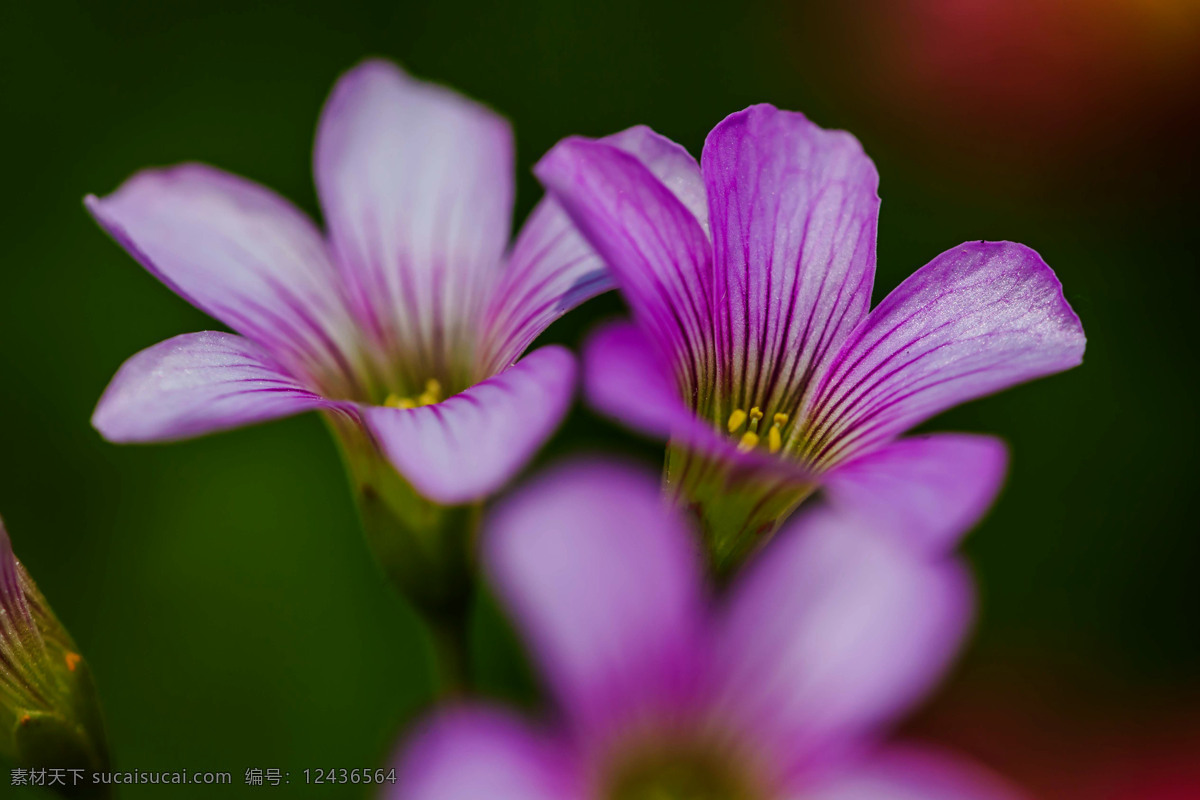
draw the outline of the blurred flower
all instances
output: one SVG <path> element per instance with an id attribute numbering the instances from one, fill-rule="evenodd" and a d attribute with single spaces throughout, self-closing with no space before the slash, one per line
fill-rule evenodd
<path id="1" fill-rule="evenodd" d="M 587 347 L 585 381 L 590 402 L 635 427 L 671 438 L 666 476 L 683 501 L 697 510 L 717 570 L 740 562 L 819 484 L 835 495 L 872 499 L 883 512 L 913 518 L 909 535 L 940 544 L 983 511 L 996 489 L 1005 462 L 1001 444 L 983 437 L 943 436 L 895 440 L 897 435 L 950 406 L 1081 363 L 1084 334 L 1053 272 L 1029 247 L 1005 242 L 971 242 L 947 251 L 913 274 L 870 312 L 879 201 L 875 168 L 851 134 L 821 130 L 801 115 L 761 104 L 730 116 L 709 133 L 700 164 L 670 141 L 671 170 L 657 178 L 636 161 L 605 143 L 572 137 L 558 144 L 534 170 L 611 267 L 637 324 L 617 323 L 600 331 Z"/>
<path id="2" fill-rule="evenodd" d="M 5 526 L 0 520 L 0 754 L 24 767 L 101 770 L 108 765 L 107 745 L 99 703 L 90 672 L 78 649 L 20 562 L 16 561 Z"/>
<path id="3" fill-rule="evenodd" d="M 825 507 L 803 516 L 714 605 L 705 591 L 700 556 L 681 516 L 664 502 L 653 477 L 606 464 L 573 464 L 538 480 L 497 508 L 484 537 L 484 561 L 562 712 L 551 730 L 531 726 L 501 711 L 466 707 L 441 713 L 418 732 L 402 758 L 398 796 L 411 800 L 530 800 L 692 798 L 722 800 L 902 798 L 1006 798 L 1014 795 L 980 769 L 923 748 L 873 746 L 883 729 L 935 684 L 961 643 L 971 615 L 971 583 L 958 561 L 922 554 Z"/>

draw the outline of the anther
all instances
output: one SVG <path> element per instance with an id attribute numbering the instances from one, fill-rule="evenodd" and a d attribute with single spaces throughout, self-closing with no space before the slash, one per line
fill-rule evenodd
<path id="1" fill-rule="evenodd" d="M 736 409 L 729 415 L 727 426 L 729 433 L 734 433 L 741 428 L 747 417 L 746 411 L 740 409 Z"/>
<path id="2" fill-rule="evenodd" d="M 430 379 L 426 381 L 425 390 L 417 399 L 417 404 L 423 406 L 439 403 L 441 387 L 440 382 L 435 379 Z"/>
<path id="3" fill-rule="evenodd" d="M 743 452 L 747 452 L 754 449 L 758 445 L 760 438 L 757 434 L 751 431 L 747 431 L 741 438 L 741 439 L 737 448 Z"/>
<path id="4" fill-rule="evenodd" d="M 384 401 L 383 405 L 387 407 L 406 409 L 410 409 L 415 408 L 417 404 L 410 398 L 400 396 L 394 393 L 390 393 Z"/>
<path id="5" fill-rule="evenodd" d="M 786 425 L 790 417 L 785 413 L 776 413 L 773 418 L 774 425 L 781 426 Z"/>
<path id="6" fill-rule="evenodd" d="M 773 454 L 780 451 L 782 444 L 782 437 L 779 425 L 773 425 L 768 432 L 768 446 L 769 452 Z"/>

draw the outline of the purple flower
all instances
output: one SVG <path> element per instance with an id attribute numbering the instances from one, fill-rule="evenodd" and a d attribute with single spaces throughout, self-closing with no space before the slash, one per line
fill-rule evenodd
<path id="1" fill-rule="evenodd" d="M 662 138 L 671 165 L 657 176 L 604 142 L 571 137 L 555 147 L 534 170 L 608 264 L 633 313 L 634 323 L 614 323 L 594 335 L 585 352 L 585 388 L 592 404 L 637 428 L 671 439 L 666 476 L 683 501 L 698 511 L 716 563 L 737 562 L 819 485 L 839 496 L 870 497 L 874 505 L 920 521 L 911 531 L 939 544 L 984 510 L 977 501 L 991 497 L 1004 469 L 1004 448 L 991 438 L 941 435 L 897 440 L 905 430 L 951 406 L 1080 363 L 1086 339 L 1051 269 L 1029 247 L 1005 242 L 971 242 L 947 251 L 911 276 L 870 311 L 879 200 L 877 171 L 851 134 L 822 130 L 800 115 L 761 104 L 729 116 L 708 135 L 700 165 L 684 150 Z M 919 501 L 895 507 L 915 491 Z"/>
<path id="2" fill-rule="evenodd" d="M 881 732 L 935 684 L 961 643 L 971 615 L 971 582 L 953 557 L 929 556 L 861 524 L 863 519 L 822 507 L 802 515 L 716 601 L 706 593 L 700 554 L 681 516 L 664 501 L 654 478 L 608 464 L 569 465 L 514 495 L 496 510 L 484 535 L 484 562 L 561 710 L 552 725 L 532 725 L 499 710 L 465 707 L 443 712 L 418 731 L 402 758 L 397 796 L 409 800 L 640 800 L 644 798 L 711 798 L 718 800 L 929 800 L 1011 798 L 1011 792 L 973 766 L 923 748 L 880 746 Z"/>
<path id="3" fill-rule="evenodd" d="M 4 523 L 0 519 L 0 754 L 22 766 L 88 769 L 106 769 L 108 764 L 107 743 L 98 699 L 90 671 L 72 639 L 20 562 L 16 559 Z"/>
<path id="4" fill-rule="evenodd" d="M 420 495 L 442 504 L 467 503 L 493 492 L 522 466 L 561 421 L 573 394 L 574 363 L 566 349 L 546 346 L 517 361 L 534 338 L 565 311 L 610 285 L 601 264 L 554 203 L 542 201 L 508 249 L 514 189 L 513 138 L 506 120 L 445 88 L 412 79 L 389 63 L 371 60 L 340 79 L 320 116 L 313 170 L 327 229 L 324 234 L 292 204 L 256 183 L 199 164 L 140 172 L 106 198 L 88 197 L 85 204 L 101 225 L 156 277 L 197 307 L 230 326 L 237 334 L 209 332 L 182 335 L 138 353 L 121 368 L 98 405 L 93 422 L 105 437 L 118 443 L 176 440 L 319 408 L 330 416 L 358 452 L 378 448 Z"/>

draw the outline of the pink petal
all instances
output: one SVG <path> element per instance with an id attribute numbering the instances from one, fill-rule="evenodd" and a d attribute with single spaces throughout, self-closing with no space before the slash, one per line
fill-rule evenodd
<path id="1" fill-rule="evenodd" d="M 498 276 L 510 231 L 513 196 L 513 142 L 508 123 L 490 110 L 440 86 L 413 79 L 388 62 L 374 60 L 352 69 L 338 81 L 321 115 L 315 151 L 315 177 L 334 252 L 360 322 L 389 353 L 402 349 L 434 362 L 472 335 L 492 283 Z"/>
<path id="2" fill-rule="evenodd" d="M 109 441 L 124 443 L 177 440 L 287 416 L 317 408 L 344 408 L 340 404 L 316 395 L 287 375 L 269 353 L 246 338 L 227 333 L 205 332 L 177 336 L 137 353 L 123 364 L 101 398 L 91 421 L 98 431 Z"/>
<path id="3" fill-rule="evenodd" d="M 846 513 L 862 514 L 874 528 L 893 530 L 906 542 L 925 549 L 946 551 L 953 548 L 964 533 L 977 523 L 991 505 L 1002 486 L 1007 464 L 1007 452 L 1003 442 L 993 437 L 963 434 L 937 434 L 899 439 L 836 468 L 823 477 L 824 491 L 832 503 Z"/>
<path id="4" fill-rule="evenodd" d="M 574 307 L 596 295 L 612 288 L 611 278 L 603 262 L 578 232 L 566 214 L 552 198 L 545 198 L 538 204 L 521 230 L 505 270 L 489 302 L 484 324 L 483 351 L 479 356 L 479 374 L 493 374 L 514 362 L 549 325 Z"/>
<path id="5" fill-rule="evenodd" d="M 728 309 L 735 407 L 794 413 L 809 382 L 838 349 L 869 308 L 875 265 L 875 247 L 879 204 L 877 171 L 855 138 L 846 132 L 823 130 L 798 113 L 781 111 L 769 105 L 756 105 L 726 118 L 708 135 L 702 160 L 712 218 L 715 265 Z"/>
<path id="6" fill-rule="evenodd" d="M 686 446 L 692 451 L 717 458 L 742 477 L 768 477 L 781 484 L 812 484 L 817 477 L 800 462 L 769 454 L 763 449 L 742 452 L 737 447 L 737 442 L 700 417 L 683 402 L 670 376 L 670 370 L 639 327 L 624 321 L 605 324 L 590 336 L 584 347 L 584 390 L 589 404 L 635 430 Z"/>
<path id="7" fill-rule="evenodd" d="M 1023 794 L 989 771 L 959 756 L 927 748 L 906 746 L 890 748 L 822 785 L 801 790 L 805 800 L 1022 800 Z"/>
<path id="8" fill-rule="evenodd" d="M 437 404 L 413 409 L 370 407 L 365 410 L 366 422 L 392 464 L 425 496 L 437 502 L 449 505 L 471 502 L 497 490 L 518 472 L 557 428 L 569 407 L 574 392 L 575 364 L 572 355 L 562 347 L 552 346 L 538 349 L 507 370 Z"/>
<path id="9" fill-rule="evenodd" d="M 745 571 L 720 622 L 712 671 L 716 687 L 716 705 L 759 743 L 759 749 L 782 768 L 802 775 L 824 756 L 845 749 L 914 704 L 941 677 L 964 637 L 971 612 L 971 581 L 955 561 L 935 561 L 863 526 L 861 520 L 818 507 L 780 534 Z"/>
<path id="10" fill-rule="evenodd" d="M 557 746 L 515 719 L 501 712 L 481 709 L 462 709 L 441 714 L 417 730 L 401 759 L 395 787 L 387 796 L 401 800 L 543 800 L 583 800 L 571 763 Z"/>
<path id="11" fill-rule="evenodd" d="M 1081 362 L 1086 341 L 1079 320 L 1063 297 L 1061 285 L 1052 271 L 1034 251 L 1022 245 L 1003 242 L 966 243 L 939 256 L 899 285 L 862 323 L 842 347 L 805 415 L 813 421 L 810 434 L 817 459 L 834 463 L 875 443 L 887 440 L 927 418 L 960 403 L 1035 378 L 1073 367 Z"/>
<path id="12" fill-rule="evenodd" d="M 574 137 L 558 143 L 538 164 L 534 171 L 608 265 L 639 322 L 668 357 L 678 385 L 707 392 L 714 385 L 717 366 L 711 250 L 706 234 L 694 214 L 636 157 L 610 144 Z"/>
<path id="13" fill-rule="evenodd" d="M 576 305 L 613 287 L 612 278 L 602 261 L 554 199 L 547 197 L 536 207 L 518 237 L 501 281 L 489 302 L 485 351 L 481 359 L 483 373 L 492 373 L 514 361 L 546 327 Z M 695 216 L 707 231 L 707 202 L 698 164 L 683 148 L 644 126 L 637 126 L 601 139 L 640 160 Z"/>
<path id="14" fill-rule="evenodd" d="M 484 563 L 500 594 L 579 737 L 602 737 L 686 705 L 691 696 L 703 608 L 699 557 L 685 524 L 665 504 L 654 476 L 600 461 L 563 465 L 510 497 L 494 513 L 484 536 Z"/>
<path id="15" fill-rule="evenodd" d="M 262 186 L 202 164 L 187 164 L 170 169 L 141 171 L 104 199 L 89 195 L 84 203 L 100 225 L 153 274 L 194 305 L 268 349 L 291 372 L 312 377 L 349 372 L 345 353 L 352 352 L 354 332 L 323 240 L 311 221 L 290 203 Z"/>

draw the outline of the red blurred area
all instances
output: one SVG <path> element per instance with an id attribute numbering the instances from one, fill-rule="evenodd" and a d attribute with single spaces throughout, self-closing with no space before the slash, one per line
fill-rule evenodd
<path id="1" fill-rule="evenodd" d="M 833 35 L 811 47 L 796 48 L 804 70 L 821 69 L 841 96 L 830 100 L 863 113 L 872 125 L 940 151 L 938 156 L 959 153 L 975 164 L 987 161 L 996 173 L 1014 167 L 1060 174 L 1129 159 L 1135 167 L 1141 150 L 1154 159 L 1165 145 L 1193 150 L 1200 100 L 1200 2 L 1194 0 L 852 0 L 801 13 L 820 16 L 797 20 L 793 31 L 819 30 Z"/>
<path id="2" fill-rule="evenodd" d="M 1102 684 L 1093 665 L 1048 665 L 1042 659 L 1002 667 L 992 658 L 988 664 L 978 659 L 923 711 L 905 733 L 948 745 L 970 754 L 1042 800 L 1200 800 L 1200 697 L 1180 697 L 1178 689 L 1132 694 L 1128 686 Z"/>

